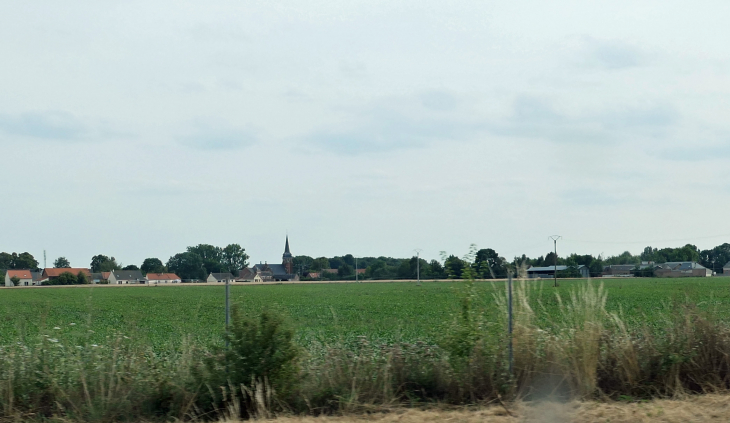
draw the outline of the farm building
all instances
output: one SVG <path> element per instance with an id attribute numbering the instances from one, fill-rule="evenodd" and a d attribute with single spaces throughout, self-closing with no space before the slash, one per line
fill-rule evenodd
<path id="1" fill-rule="evenodd" d="M 695 262 L 667 262 L 658 265 L 655 271 L 655 276 L 660 277 L 667 277 L 671 278 L 684 277 L 708 277 L 712 276 L 713 271 Z"/>
<path id="2" fill-rule="evenodd" d="M 563 265 L 556 266 L 536 267 L 531 267 L 527 269 L 528 278 L 551 278 L 555 276 L 555 269 L 559 272 L 567 270 L 569 266 Z M 586 278 L 590 276 L 589 268 L 584 265 L 580 265 L 576 267 L 580 273 L 582 277 Z"/>
<path id="3" fill-rule="evenodd" d="M 630 264 L 614 265 L 605 266 L 601 277 L 630 277 L 634 275 L 636 269 L 642 270 L 653 267 L 658 267 L 652 262 L 643 262 L 638 265 L 634 264 Z"/>
<path id="4" fill-rule="evenodd" d="M 142 274 L 140 270 L 115 270 L 110 273 L 108 280 L 110 284 L 146 284 L 147 280 Z"/>
<path id="5" fill-rule="evenodd" d="M 723 266 L 723 274 L 727 276 L 730 276 L 730 262 L 729 262 Z"/>
<path id="6" fill-rule="evenodd" d="M 168 283 L 181 283 L 182 281 L 180 277 L 174 273 L 148 273 L 146 276 L 149 284 Z"/>
<path id="7" fill-rule="evenodd" d="M 236 279 L 234 277 L 231 273 L 227 272 L 229 273 L 210 273 L 206 281 L 210 283 L 213 282 L 213 283 L 217 282 L 219 283 L 232 282 Z"/>

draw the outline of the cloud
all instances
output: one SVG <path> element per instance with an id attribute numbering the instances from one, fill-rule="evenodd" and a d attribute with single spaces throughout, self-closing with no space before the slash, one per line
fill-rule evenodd
<path id="1" fill-rule="evenodd" d="M 665 133 L 679 118 L 679 114 L 670 104 L 657 104 L 640 107 L 625 106 L 618 109 L 587 111 L 571 114 L 558 110 L 551 102 L 541 98 L 522 96 L 515 100 L 511 116 L 491 124 L 491 131 L 496 134 L 506 136 L 544 139 L 561 143 L 601 143 L 614 142 L 636 136 L 656 137 Z"/>
<path id="2" fill-rule="evenodd" d="M 474 133 L 480 129 L 480 125 L 474 123 L 462 122 L 444 117 L 439 118 L 428 115 L 414 117 L 383 109 L 379 109 L 367 114 L 364 123 L 353 125 L 346 130 L 327 130 L 314 133 L 307 137 L 306 142 L 322 149 L 340 154 L 354 155 L 358 154 L 387 152 L 404 149 L 421 148 L 428 146 L 432 142 L 462 139 Z"/>
<path id="3" fill-rule="evenodd" d="M 50 111 L 46 112 L 28 112 L 17 115 L 0 114 L 0 131 L 10 135 L 49 140 L 79 140 L 85 138 L 88 133 L 88 128 L 78 119 L 71 113 L 60 111 Z"/>
<path id="4" fill-rule="evenodd" d="M 640 66 L 648 62 L 648 55 L 641 50 L 629 43 L 619 40 L 612 39 L 606 40 L 583 35 L 578 37 L 571 37 L 568 41 L 569 48 L 571 52 L 573 62 L 578 66 L 615 70 L 635 67 Z"/>
<path id="5" fill-rule="evenodd" d="M 189 134 L 178 137 L 177 140 L 181 145 L 201 150 L 234 150 L 247 147 L 256 143 L 256 136 L 252 131 L 232 128 L 222 125 L 205 124 L 197 123 Z"/>

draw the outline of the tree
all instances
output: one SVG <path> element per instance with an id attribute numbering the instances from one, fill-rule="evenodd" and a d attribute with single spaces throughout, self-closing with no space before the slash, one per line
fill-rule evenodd
<path id="1" fill-rule="evenodd" d="M 440 262 L 436 260 L 432 260 L 429 264 L 429 265 L 431 272 L 431 277 L 436 278 L 442 278 L 446 277 L 445 271 L 443 267 Z"/>
<path id="2" fill-rule="evenodd" d="M 52 285 L 74 285 L 78 283 L 78 276 L 70 272 L 63 272 L 56 278 L 50 280 L 49 283 Z"/>
<path id="3" fill-rule="evenodd" d="M 19 254 L 14 252 L 11 254 L 4 252 L 0 253 L 0 269 L 23 269 L 38 270 L 38 262 L 30 253 L 26 252 Z"/>
<path id="4" fill-rule="evenodd" d="M 354 275 L 354 271 L 353 267 L 352 267 L 346 263 L 343 262 L 341 266 L 339 268 L 337 274 L 340 278 L 346 278 Z"/>
<path id="5" fill-rule="evenodd" d="M 144 275 L 150 273 L 165 273 L 166 269 L 160 259 L 156 258 L 146 258 L 143 263 L 140 269 Z"/>
<path id="6" fill-rule="evenodd" d="M 122 268 L 122 270 L 141 270 L 136 265 L 132 264 L 133 265 L 128 265 Z"/>
<path id="7" fill-rule="evenodd" d="M 325 257 L 320 257 L 318 258 L 313 260 L 310 270 L 315 271 L 319 271 L 325 269 L 329 269 L 329 261 L 330 260 Z"/>
<path id="8" fill-rule="evenodd" d="M 249 256 L 245 253 L 245 249 L 238 244 L 230 244 L 222 249 L 222 258 L 221 263 L 225 270 L 232 272 L 236 272 L 248 266 L 248 261 Z"/>
<path id="9" fill-rule="evenodd" d="M 312 257 L 301 255 L 303 256 L 297 256 L 293 257 L 293 265 L 297 272 L 301 271 L 303 274 L 311 270 L 314 260 Z"/>
<path id="10" fill-rule="evenodd" d="M 344 260 L 340 257 L 332 257 L 334 258 L 328 260 L 329 264 L 329 268 L 334 269 L 338 269 L 341 265 L 345 264 Z"/>
<path id="11" fill-rule="evenodd" d="M 90 266 L 92 272 L 96 273 L 103 272 L 108 272 L 116 270 L 120 270 L 120 266 L 117 263 L 115 258 L 106 256 L 100 254 L 93 257 L 92 258 Z"/>
<path id="12" fill-rule="evenodd" d="M 498 255 L 498 253 L 492 249 L 488 248 L 477 251 L 473 264 L 477 279 L 478 278 L 505 278 L 507 275 L 506 260 Z"/>
<path id="13" fill-rule="evenodd" d="M 207 277 L 208 273 L 204 265 L 203 259 L 197 254 L 190 252 L 185 252 L 183 253 L 179 253 L 173 256 L 168 260 L 167 265 L 169 271 L 174 272 L 183 279 L 198 279 L 203 280 Z"/>
<path id="14" fill-rule="evenodd" d="M 71 268 L 70 262 L 64 257 L 58 257 L 54 262 L 54 267 L 57 268 Z"/>
<path id="15" fill-rule="evenodd" d="M 83 271 L 79 271 L 76 277 L 76 284 L 82 285 L 85 284 L 89 284 L 89 280 L 87 276 Z"/>
<path id="16" fill-rule="evenodd" d="M 221 264 L 222 256 L 222 248 L 207 244 L 200 244 L 193 247 L 187 247 L 187 252 L 195 254 L 201 258 L 205 269 L 206 275 L 210 273 L 221 272 L 222 268 Z M 179 273 L 178 275 L 182 277 Z"/>
<path id="17" fill-rule="evenodd" d="M 461 279 L 463 271 L 466 264 L 463 260 L 456 256 L 450 254 L 444 261 L 444 266 L 448 277 L 454 279 Z"/>
<path id="18" fill-rule="evenodd" d="M 14 276 L 10 278 L 11 282 L 12 280 L 13 286 L 18 286 L 19 282 L 20 282 L 20 278 L 18 276 Z"/>

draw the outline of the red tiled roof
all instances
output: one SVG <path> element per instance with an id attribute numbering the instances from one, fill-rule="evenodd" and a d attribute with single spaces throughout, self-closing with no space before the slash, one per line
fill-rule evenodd
<path id="1" fill-rule="evenodd" d="M 148 280 L 180 280 L 181 278 L 177 275 L 173 273 L 148 273 L 146 276 Z"/>
<path id="2" fill-rule="evenodd" d="M 17 277 L 20 279 L 32 279 L 32 275 L 30 270 L 7 270 L 7 274 L 9 278 Z"/>
<path id="3" fill-rule="evenodd" d="M 80 272 L 84 273 L 88 276 L 90 276 L 90 270 L 86 268 L 45 268 L 43 272 L 43 276 L 52 277 L 57 277 L 64 273 L 69 272 L 76 275 Z"/>

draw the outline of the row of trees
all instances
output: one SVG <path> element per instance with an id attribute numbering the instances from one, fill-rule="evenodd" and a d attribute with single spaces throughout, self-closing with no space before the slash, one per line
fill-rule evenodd
<path id="1" fill-rule="evenodd" d="M 559 278 L 579 276 L 577 268 L 581 265 L 588 267 L 592 276 L 600 276 L 605 266 L 619 264 L 631 264 L 638 265 L 643 262 L 695 261 L 720 273 L 724 264 L 730 262 L 730 244 L 725 243 L 711 249 L 701 250 L 691 244 L 676 248 L 665 248 L 659 249 L 649 246 L 636 256 L 627 251 L 618 255 L 608 257 L 572 254 L 564 257 L 556 257 L 553 251 L 533 259 L 524 254 L 509 261 L 490 248 L 472 250 L 466 259 L 443 253 L 441 259 L 428 261 L 414 257 L 403 259 L 387 257 L 370 257 L 356 258 L 350 254 L 329 258 L 325 257 L 295 256 L 294 261 L 295 271 L 305 277 L 310 273 L 317 272 L 325 279 L 354 278 L 355 269 L 364 269 L 363 279 L 415 279 L 420 262 L 420 277 L 424 279 L 463 278 L 466 271 L 473 272 L 474 277 L 482 279 L 503 278 L 510 272 L 515 273 L 520 267 L 566 265 L 568 269 L 558 274 Z M 158 258 L 146 258 L 139 268 L 135 265 L 124 266 L 113 257 L 100 254 L 93 256 L 89 267 L 92 272 L 105 272 L 117 270 L 141 270 L 143 274 L 152 273 L 174 272 L 184 279 L 205 279 L 209 273 L 228 272 L 235 274 L 248 265 L 249 256 L 239 244 L 230 244 L 225 247 L 219 247 L 207 244 L 186 247 L 185 251 L 174 255 L 165 263 Z M 28 252 L 18 254 L 2 252 L 0 256 L 0 276 L 4 276 L 5 269 L 25 269 L 38 270 L 38 261 Z M 55 268 L 71 268 L 71 263 L 63 256 L 54 261 Z"/>
<path id="2" fill-rule="evenodd" d="M 533 259 L 525 255 L 515 257 L 509 261 L 490 248 L 474 250 L 464 258 L 442 253 L 442 261 L 434 260 L 428 261 L 414 257 L 407 259 L 399 259 L 388 257 L 365 257 L 357 259 L 357 269 L 366 269 L 362 277 L 366 279 L 416 279 L 419 260 L 420 260 L 420 278 L 425 279 L 440 279 L 444 278 L 459 279 L 467 276 L 467 272 L 479 279 L 505 278 L 510 273 L 517 274 L 520 268 L 560 265 L 568 266 L 566 270 L 558 272 L 558 277 L 580 277 L 579 266 L 586 266 L 592 276 L 600 276 L 606 266 L 622 264 L 636 265 L 637 276 L 653 276 L 653 269 L 640 269 L 639 265 L 643 262 L 663 263 L 673 261 L 695 261 L 717 272 L 722 272 L 722 266 L 730 261 L 730 244 L 726 243 L 708 250 L 699 250 L 696 246 L 689 244 L 682 247 L 657 249 L 649 246 L 644 249 L 642 253 L 634 255 L 627 251 L 617 255 L 608 257 L 573 254 L 563 257 L 557 257 L 553 251 Z M 338 272 L 320 273 L 322 279 L 350 278 L 354 277 L 355 259 L 351 254 L 342 256 L 313 258 L 308 256 L 298 256 L 294 258 L 295 268 L 304 276 L 311 272 L 318 272 L 323 269 L 332 269 Z"/>

